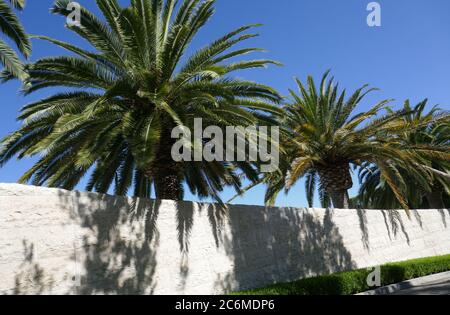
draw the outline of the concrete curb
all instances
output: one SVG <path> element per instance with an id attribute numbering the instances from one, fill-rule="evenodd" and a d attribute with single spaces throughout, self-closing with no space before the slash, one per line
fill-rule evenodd
<path id="1" fill-rule="evenodd" d="M 414 279 L 395 284 L 394 284 L 369 291 L 357 294 L 355 295 L 388 295 L 402 290 L 409 289 L 419 286 L 442 280 L 446 280 L 450 279 L 450 271 L 448 272 L 441 273 L 419 278 Z"/>

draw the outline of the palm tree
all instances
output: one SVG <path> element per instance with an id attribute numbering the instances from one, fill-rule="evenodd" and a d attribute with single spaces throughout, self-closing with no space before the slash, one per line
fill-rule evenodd
<path id="1" fill-rule="evenodd" d="M 96 0 L 105 22 L 82 7 L 80 25 L 71 25 L 67 27 L 93 46 L 91 51 L 61 41 L 42 36 L 38 37 L 55 44 L 71 52 L 75 55 L 43 58 L 28 66 L 27 94 L 49 87 L 67 87 L 74 91 L 59 93 L 24 107 L 19 118 L 25 122 L 22 128 L 5 138 L 0 153 L 1 165 L 14 156 L 21 158 L 38 154 L 42 157 L 19 181 L 71 189 L 86 175 L 91 175 L 86 189 L 104 193 L 114 186 L 116 195 L 126 195 L 130 186 L 134 186 L 134 196 L 149 197 L 154 186 L 157 199 L 183 200 L 185 182 L 195 196 L 219 198 L 218 194 L 227 184 L 239 191 L 242 175 L 253 181 L 258 179 L 257 169 L 249 163 L 215 162 L 174 162 L 171 152 L 175 140 L 170 136 L 174 127 L 193 128 L 195 118 L 203 118 L 203 125 L 235 126 L 257 125 L 280 109 L 273 104 L 280 102 L 279 94 L 268 86 L 232 77 L 232 72 L 252 68 L 260 68 L 277 62 L 269 60 L 231 61 L 231 59 L 261 49 L 236 47 L 244 41 L 258 35 L 245 33 L 257 25 L 243 26 L 229 33 L 189 56 L 185 56 L 194 37 L 213 15 L 214 1 L 184 0 L 178 7 L 175 0 L 132 0 L 130 6 L 122 7 L 117 0 Z M 68 0 L 55 1 L 51 12 L 68 17 Z"/>
<path id="2" fill-rule="evenodd" d="M 423 162 L 430 171 L 428 180 L 424 181 L 422 177 L 418 177 L 408 173 L 406 169 L 398 168 L 407 185 L 405 187 L 405 197 L 410 207 L 440 209 L 445 208 L 444 195 L 450 196 L 450 160 L 446 159 L 440 159 L 439 156 L 434 156 L 430 159 L 424 158 Z M 406 124 L 419 124 L 424 120 L 430 121 L 442 116 L 444 118 L 438 123 L 433 123 L 425 124 L 423 127 L 408 131 L 401 134 L 405 143 L 418 148 L 431 146 L 436 147 L 441 147 L 445 152 L 450 152 L 450 119 L 439 108 L 435 107 L 427 113 L 425 113 L 427 99 L 412 108 L 409 101 L 405 101 L 404 108 L 409 114 L 402 117 Z M 400 206 L 399 202 L 394 196 L 392 189 L 388 186 L 380 175 L 380 170 L 374 165 L 368 165 L 360 170 L 360 180 L 362 184 L 360 189 L 360 193 L 357 200 L 361 207 L 370 208 L 384 208 L 395 209 Z"/>
<path id="3" fill-rule="evenodd" d="M 29 39 L 17 17 L 13 10 L 13 9 L 22 10 L 25 5 L 25 0 L 9 0 L 10 4 L 9 4 L 4 0 L 0 0 L 0 28 L 2 33 L 8 38 L 13 41 L 22 55 L 28 58 L 31 52 L 31 46 Z M 22 80 L 26 78 L 26 73 L 24 72 L 23 65 L 15 51 L 4 41 L 0 39 L 0 63 L 4 66 L 6 71 L 2 77 L 11 78 L 13 77 L 22 79 Z"/>
<path id="4" fill-rule="evenodd" d="M 349 208 L 348 190 L 353 186 L 351 167 L 357 167 L 369 163 L 377 166 L 381 174 L 403 207 L 408 208 L 402 193 L 402 187 L 398 183 L 403 181 L 397 167 L 402 167 L 410 173 L 425 176 L 428 170 L 418 164 L 419 158 L 414 146 L 409 146 L 401 141 L 396 134 L 408 127 L 401 118 L 406 112 L 389 112 L 380 117 L 376 117 L 387 108 L 388 100 L 380 102 L 367 111 L 351 116 L 355 109 L 367 94 L 373 90 L 364 85 L 346 100 L 346 91 L 340 92 L 333 79 L 328 79 L 328 71 L 323 77 L 318 90 L 313 79 L 309 76 L 307 87 L 297 79 L 299 93 L 291 92 L 293 102 L 285 106 L 286 116 L 279 124 L 286 127 L 287 136 L 282 144 L 286 152 L 285 156 L 286 160 L 284 171 L 270 175 L 263 180 L 269 186 L 266 199 L 273 202 L 276 196 L 283 188 L 288 191 L 301 177 L 306 177 L 306 189 L 308 193 L 308 199 L 311 205 L 316 185 L 320 184 L 321 199 L 327 205 L 331 202 L 335 208 Z M 442 148 L 420 147 L 422 156 L 429 156 L 433 155 L 448 158 L 449 154 Z M 417 128 L 416 124 L 407 128 Z"/>

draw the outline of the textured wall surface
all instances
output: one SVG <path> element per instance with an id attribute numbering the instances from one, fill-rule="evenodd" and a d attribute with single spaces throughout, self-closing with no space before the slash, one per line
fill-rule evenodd
<path id="1" fill-rule="evenodd" d="M 278 281 L 288 281 L 319 274 L 378 265 L 388 262 L 450 253 L 450 210 L 425 210 L 413 211 L 409 219 L 403 211 L 373 211 L 273 208 L 242 206 L 232 206 L 226 215 L 213 205 L 182 202 L 136 200 L 84 193 L 17 185 L 0 184 L 0 294 L 218 294 L 229 291 L 263 286 Z"/>

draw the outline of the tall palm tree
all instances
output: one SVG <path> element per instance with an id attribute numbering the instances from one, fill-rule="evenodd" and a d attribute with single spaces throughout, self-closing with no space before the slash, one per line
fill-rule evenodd
<path id="1" fill-rule="evenodd" d="M 315 84 L 313 78 L 309 77 L 307 87 L 297 79 L 299 93 L 291 92 L 293 101 L 285 107 L 286 115 L 280 124 L 286 127 L 288 136 L 284 140 L 285 157 L 288 161 L 284 170 L 277 175 L 271 174 L 265 180 L 269 187 L 266 200 L 273 201 L 275 196 L 283 189 L 289 190 L 299 179 L 305 176 L 309 202 L 312 203 L 315 186 L 320 183 L 321 198 L 327 204 L 330 200 L 335 208 L 349 208 L 348 190 L 353 186 L 351 166 L 357 167 L 366 162 L 377 166 L 382 176 L 386 181 L 403 207 L 408 208 L 402 192 L 402 188 L 399 184 L 402 180 L 398 170 L 400 166 L 418 176 L 426 176 L 427 170 L 419 164 L 420 159 L 415 146 L 409 146 L 400 140 L 397 134 L 406 128 L 418 128 L 417 124 L 408 127 L 400 118 L 405 112 L 393 112 L 377 117 L 387 106 L 388 100 L 380 102 L 367 111 L 351 116 L 355 109 L 367 94 L 373 90 L 365 86 L 359 89 L 347 99 L 345 91 L 341 92 L 333 79 L 328 79 L 328 72 L 323 76 L 319 89 Z M 423 147 L 419 149 L 423 156 L 438 156 L 448 158 L 449 154 L 443 148 Z"/>
<path id="2" fill-rule="evenodd" d="M 398 168 L 407 184 L 405 187 L 405 196 L 410 207 L 441 209 L 447 206 L 444 201 L 444 195 L 450 196 L 450 160 L 440 159 L 438 155 L 428 159 L 424 158 L 423 162 L 430 171 L 430 179 L 424 181 L 423 178 L 414 176 L 414 174 L 409 174 L 406 169 Z M 450 152 L 450 117 L 445 115 L 439 108 L 435 107 L 430 111 L 426 113 L 427 99 L 412 108 L 409 101 L 405 101 L 404 110 L 410 113 L 402 117 L 406 124 L 419 124 L 424 120 L 435 120 L 436 117 L 444 117 L 439 123 L 433 123 L 425 124 L 422 128 L 418 128 L 413 130 L 408 130 L 401 135 L 405 143 L 420 148 L 424 146 L 429 146 L 440 147 L 445 151 Z M 362 184 L 360 189 L 360 193 L 357 200 L 361 207 L 370 208 L 387 208 L 394 209 L 400 206 L 399 202 L 394 196 L 392 189 L 388 186 L 380 175 L 380 170 L 374 165 L 368 165 L 360 169 L 360 180 Z"/>
<path id="3" fill-rule="evenodd" d="M 31 45 L 28 37 L 24 29 L 13 10 L 13 9 L 22 10 L 25 5 L 25 0 L 9 0 L 9 4 L 4 0 L 0 0 L 0 30 L 6 37 L 13 41 L 22 55 L 28 58 L 31 52 Z M 16 53 L 4 40 L 0 39 L 0 63 L 6 68 L 5 76 L 19 78 L 23 80 L 27 77 L 24 71 L 22 62 Z"/>
<path id="4" fill-rule="evenodd" d="M 24 107 L 20 116 L 24 126 L 4 139 L 0 155 L 1 165 L 14 156 L 21 158 L 38 154 L 42 157 L 19 181 L 71 189 L 92 169 L 87 189 L 103 193 L 115 186 L 115 194 L 126 195 L 130 186 L 134 186 L 134 196 L 149 197 L 154 186 L 157 199 L 183 200 L 183 183 L 187 184 L 191 191 L 198 196 L 219 198 L 218 194 L 225 185 L 231 185 L 239 191 L 243 174 L 251 180 L 257 180 L 258 170 L 250 163 L 216 162 L 174 162 L 170 152 L 176 140 L 170 136 L 174 127 L 193 128 L 195 118 L 203 118 L 203 125 L 232 126 L 257 125 L 279 110 L 274 104 L 280 101 L 278 93 L 268 86 L 232 77 L 232 72 L 252 68 L 260 68 L 277 62 L 269 60 L 230 61 L 231 59 L 261 49 L 237 47 L 242 42 L 258 35 L 245 33 L 257 25 L 241 27 L 227 34 L 189 56 L 185 56 L 194 37 L 213 15 L 214 1 L 186 0 L 177 5 L 175 0 L 132 0 L 130 6 L 122 7 L 117 0 L 96 0 L 105 22 L 82 7 L 80 25 L 69 25 L 69 29 L 92 45 L 93 50 L 86 50 L 68 43 L 45 37 L 38 37 L 68 50 L 75 55 L 43 58 L 28 66 L 29 77 L 25 93 L 31 93 L 49 87 L 69 87 L 74 91 L 59 93 Z M 52 9 L 53 13 L 68 17 L 68 0 L 57 0 Z"/>

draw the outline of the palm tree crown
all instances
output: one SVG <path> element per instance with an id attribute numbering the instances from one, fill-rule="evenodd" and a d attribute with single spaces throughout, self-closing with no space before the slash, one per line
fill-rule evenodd
<path id="1" fill-rule="evenodd" d="M 239 190 L 242 172 L 252 180 L 257 180 L 257 171 L 254 166 L 247 163 L 217 162 L 174 162 L 170 151 L 175 140 L 171 138 L 172 129 L 177 126 L 192 128 L 194 118 L 202 118 L 205 125 L 257 125 L 268 116 L 267 112 L 278 112 L 274 104 L 280 101 L 280 96 L 272 88 L 256 83 L 234 78 L 230 74 L 238 70 L 263 67 L 274 62 L 270 60 L 230 61 L 234 57 L 260 50 L 259 48 L 235 48 L 236 45 L 257 35 L 244 33 L 257 25 L 240 27 L 187 57 L 183 57 L 192 40 L 213 14 L 214 1 L 184 0 L 177 6 L 175 0 L 132 0 L 130 6 L 121 7 L 117 0 L 95 0 L 105 21 L 83 8 L 81 14 L 81 25 L 71 25 L 67 27 L 94 46 L 92 52 L 55 39 L 39 37 L 66 49 L 75 55 L 43 58 L 28 66 L 29 77 L 25 94 L 50 87 L 69 87 L 74 91 L 56 94 L 24 107 L 20 117 L 24 122 L 23 128 L 5 138 L 0 153 L 0 164 L 16 155 L 20 158 L 40 154 L 42 159 L 21 178 L 21 182 L 31 181 L 34 185 L 46 185 L 71 189 L 91 170 L 88 189 L 106 193 L 113 186 L 117 195 L 126 194 L 132 185 L 136 196 L 149 197 L 154 186 L 157 198 L 178 200 L 183 198 L 183 183 L 187 184 L 192 192 L 201 197 L 211 196 L 216 198 L 225 185 L 230 185 Z M 52 9 L 53 13 L 68 17 L 68 0 L 58 0 Z"/>
<path id="2" fill-rule="evenodd" d="M 25 5 L 25 0 L 9 0 L 10 4 L 9 4 L 4 0 L 0 0 L 0 30 L 6 37 L 13 41 L 22 55 L 26 57 L 29 57 L 31 50 L 31 45 L 23 27 L 12 9 L 22 10 Z M 4 41 L 0 38 L 0 62 L 5 68 L 4 77 L 13 77 L 22 79 L 22 80 L 26 78 L 26 73 L 24 72 L 23 65 L 15 51 Z"/>
<path id="3" fill-rule="evenodd" d="M 445 207 L 444 198 L 450 196 L 450 164 L 449 160 L 443 159 L 438 155 L 429 158 L 424 157 L 422 162 L 431 173 L 425 178 L 409 172 L 401 167 L 398 168 L 404 180 L 403 186 L 404 195 L 410 207 L 419 208 L 427 208 L 440 209 Z M 412 108 L 409 101 L 404 102 L 404 110 L 409 113 L 402 117 L 406 125 L 420 125 L 422 121 L 433 121 L 438 120 L 438 122 L 425 123 L 422 127 L 411 130 L 407 130 L 399 135 L 405 143 L 418 149 L 425 147 L 441 148 L 442 152 L 450 152 L 450 118 L 443 111 L 436 107 L 432 108 L 429 112 L 425 111 L 427 103 L 427 99 Z M 360 188 L 360 193 L 357 199 L 359 206 L 366 208 L 395 209 L 401 206 L 390 187 L 383 179 L 380 175 L 380 171 L 376 165 L 368 165 L 360 170 L 360 180 L 362 184 Z"/>
<path id="4" fill-rule="evenodd" d="M 285 173 L 280 176 L 271 175 L 265 180 L 269 185 L 267 200 L 273 201 L 277 193 L 284 188 L 289 190 L 299 178 L 306 176 L 306 188 L 311 207 L 316 184 L 320 183 L 321 199 L 326 207 L 331 200 L 335 208 L 345 208 L 349 207 L 348 189 L 352 187 L 351 166 L 360 166 L 364 163 L 369 163 L 377 166 L 382 176 L 392 189 L 402 206 L 407 207 L 398 183 L 400 175 L 397 168 L 401 166 L 413 173 L 426 173 L 425 169 L 418 165 L 419 159 L 418 154 L 412 147 L 402 142 L 396 134 L 407 127 L 401 118 L 404 112 L 393 112 L 377 117 L 382 111 L 387 109 L 388 100 L 380 102 L 367 111 L 356 115 L 352 114 L 368 92 L 373 91 L 365 86 L 359 89 L 347 99 L 345 91 L 341 92 L 327 73 L 323 77 L 319 88 L 317 88 L 313 79 L 309 76 L 307 87 L 297 79 L 299 94 L 291 91 L 293 102 L 286 106 L 286 117 L 280 124 L 285 126 L 288 134 L 283 143 L 286 153 Z M 448 157 L 448 152 L 430 147 L 423 147 L 420 152 L 425 156 L 435 153 Z"/>

